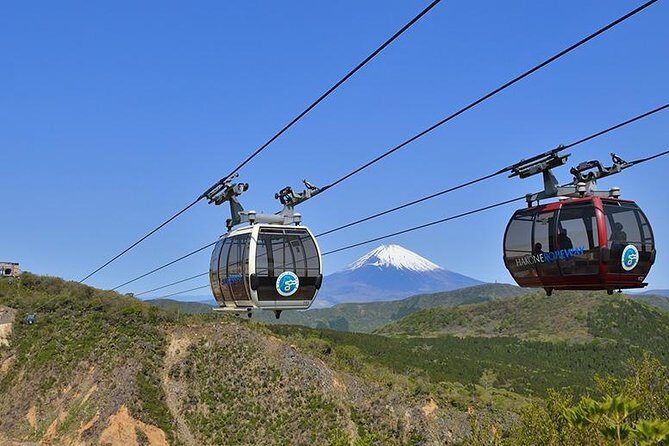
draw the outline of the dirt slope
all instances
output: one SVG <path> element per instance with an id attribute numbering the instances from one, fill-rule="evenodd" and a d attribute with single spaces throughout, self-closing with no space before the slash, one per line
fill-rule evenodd
<path id="1" fill-rule="evenodd" d="M 407 444 L 420 438 L 423 444 L 447 444 L 467 434 L 466 414 L 450 408 L 443 409 L 431 398 L 407 398 L 403 396 L 391 396 L 373 383 L 365 382 L 351 375 L 334 370 L 318 359 L 302 353 L 295 347 L 253 325 L 233 321 L 223 323 L 194 325 L 175 329 L 171 334 L 162 382 L 166 393 L 166 400 L 175 423 L 177 439 L 185 444 L 346 444 L 365 438 L 383 438 L 384 444 Z M 346 443 L 337 443 L 341 438 Z"/>

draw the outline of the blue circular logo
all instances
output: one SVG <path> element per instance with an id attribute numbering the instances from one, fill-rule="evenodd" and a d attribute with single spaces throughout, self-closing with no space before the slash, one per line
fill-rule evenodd
<path id="1" fill-rule="evenodd" d="M 298 276 L 294 273 L 290 271 L 286 271 L 279 275 L 276 281 L 276 289 L 278 293 L 282 296 L 287 297 L 292 295 L 298 290 L 299 286 L 299 280 Z"/>
<path id="2" fill-rule="evenodd" d="M 633 245 L 627 245 L 623 250 L 622 254 L 621 261 L 622 266 L 625 271 L 630 271 L 634 269 L 638 265 L 639 259 L 639 253 L 637 248 Z"/>

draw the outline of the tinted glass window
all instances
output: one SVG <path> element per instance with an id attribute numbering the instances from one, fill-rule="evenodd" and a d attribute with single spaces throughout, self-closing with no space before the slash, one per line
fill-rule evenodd
<path id="1" fill-rule="evenodd" d="M 646 251 L 652 251 L 654 248 L 654 238 L 653 234 L 652 229 L 645 215 L 642 211 L 638 210 L 637 213 L 641 227 L 642 241 L 642 249 Z"/>
<path id="2" fill-rule="evenodd" d="M 275 277 L 285 271 L 295 272 L 298 276 L 315 277 L 319 274 L 320 270 L 319 258 L 314 240 L 308 233 L 302 231 L 298 232 L 286 229 L 285 233 L 269 232 L 261 232 L 258 239 L 256 255 L 256 275 Z"/>
<path id="3" fill-rule="evenodd" d="M 524 212 L 515 214 L 509 225 L 505 237 L 505 258 L 507 267 L 511 273 L 515 278 L 525 278 L 536 275 L 534 264 L 523 261 L 523 258 L 528 257 L 532 254 L 532 232 L 534 213 L 530 212 Z"/>
<path id="4" fill-rule="evenodd" d="M 221 250 L 224 244 L 224 240 L 216 244 L 212 253 L 210 264 L 210 269 L 209 274 L 212 291 L 216 300 L 221 302 L 223 299 L 223 295 L 221 289 L 219 274 L 219 266 Z"/>
<path id="5" fill-rule="evenodd" d="M 609 272 L 616 273 L 628 273 L 638 275 L 646 275 L 650 268 L 654 243 L 652 230 L 645 216 L 636 205 L 629 203 L 609 203 L 604 205 L 607 231 L 607 246 L 610 250 Z M 637 265 L 627 272 L 622 266 L 622 260 L 623 252 L 628 245 L 634 245 L 639 252 L 639 260 Z"/>
<path id="6" fill-rule="evenodd" d="M 263 228 L 259 234 L 256 255 L 256 271 L 259 281 L 258 295 L 260 300 L 311 300 L 315 294 L 315 287 L 316 279 L 320 273 L 320 262 L 315 242 L 306 230 L 294 229 L 283 229 Z M 295 273 L 299 278 L 300 284 L 297 291 L 292 296 L 281 296 L 276 290 L 276 281 L 280 274 L 287 271 Z"/>
<path id="7" fill-rule="evenodd" d="M 218 279 L 223 297 L 224 300 L 228 302 L 234 302 L 232 296 L 230 289 L 228 285 L 227 274 L 227 261 L 229 254 L 231 243 L 231 238 L 226 238 L 221 250 L 219 258 Z"/>
<path id="8" fill-rule="evenodd" d="M 248 243 L 251 237 L 247 234 L 233 237 L 231 239 L 229 254 L 227 262 L 227 281 L 234 300 L 238 301 L 243 300 L 248 300 L 245 276 L 248 269 Z"/>
<path id="9" fill-rule="evenodd" d="M 633 208 L 618 206 L 604 205 L 605 211 L 607 218 L 607 230 L 609 247 L 616 244 L 636 243 L 641 244 L 643 239 L 642 234 L 642 230 L 637 217 L 637 210 Z"/>
<path id="10" fill-rule="evenodd" d="M 532 251 L 531 240 L 532 229 L 534 214 L 532 213 L 525 213 L 523 214 L 517 214 L 511 222 L 508 228 L 505 241 L 505 249 L 508 255 L 513 255 L 513 253 L 528 253 Z"/>
<path id="11" fill-rule="evenodd" d="M 299 276 L 310 277 L 317 277 L 320 273 L 320 268 L 319 257 L 315 243 L 312 237 L 307 233 L 303 231 L 296 231 L 288 229 L 286 232 L 286 236 L 295 260 L 295 271 Z"/>
<path id="12" fill-rule="evenodd" d="M 560 272 L 557 261 L 550 261 L 546 254 L 555 251 L 557 246 L 556 227 L 557 229 L 557 217 L 555 211 L 538 213 L 534 225 L 533 255 L 537 256 L 535 264 L 536 270 L 540 277 L 559 276 Z"/>
<path id="13" fill-rule="evenodd" d="M 557 250 L 549 255 L 549 261 L 554 259 L 558 261 L 563 275 L 597 274 L 599 270 L 600 251 L 597 226 L 596 211 L 593 205 L 573 204 L 563 206 L 560 211 L 556 245 Z"/>

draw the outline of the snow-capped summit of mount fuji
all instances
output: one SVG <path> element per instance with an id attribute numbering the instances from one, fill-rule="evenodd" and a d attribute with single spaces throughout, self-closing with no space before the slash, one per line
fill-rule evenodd
<path id="1" fill-rule="evenodd" d="M 389 267 L 420 272 L 439 270 L 441 267 L 419 255 L 401 246 L 394 244 L 389 245 L 382 245 L 371 251 L 349 265 L 348 270 L 354 270 L 366 266 Z"/>
<path id="2" fill-rule="evenodd" d="M 445 269 L 425 258 L 399 245 L 382 245 L 364 255 L 343 270 L 330 275 L 324 278 L 323 284 L 314 305 L 320 307 L 349 302 L 367 302 L 398 299 L 412 295 L 445 291 L 477 285 L 483 282 Z"/>

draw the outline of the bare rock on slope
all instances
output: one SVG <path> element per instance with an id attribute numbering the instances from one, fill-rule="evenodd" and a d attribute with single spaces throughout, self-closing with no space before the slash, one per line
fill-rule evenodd
<path id="1" fill-rule="evenodd" d="M 319 359 L 302 352 L 282 339 L 240 323 L 219 323 L 180 329 L 173 333 L 166 359 L 166 375 L 162 381 L 180 442 L 187 444 L 328 444 L 336 438 L 346 438 L 353 442 L 361 436 L 372 435 L 383 440 L 384 444 L 402 444 L 419 434 L 424 444 L 448 444 L 467 435 L 466 414 L 451 408 L 442 409 L 430 398 L 416 398 L 387 391 L 382 386 L 333 369 Z"/>

